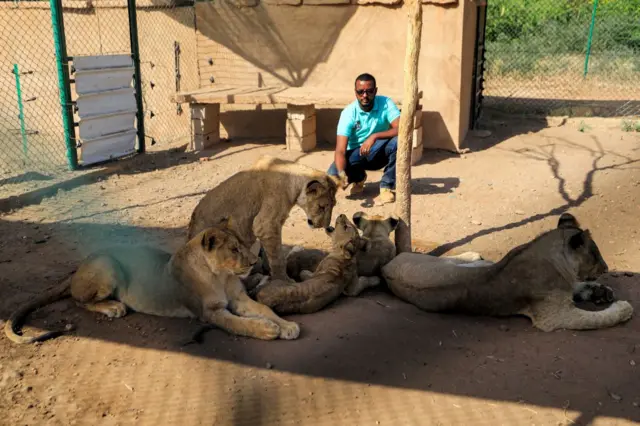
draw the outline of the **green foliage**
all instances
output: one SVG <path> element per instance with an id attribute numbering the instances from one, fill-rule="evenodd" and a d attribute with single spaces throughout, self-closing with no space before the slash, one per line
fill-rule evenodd
<path id="1" fill-rule="evenodd" d="M 486 32 L 488 72 L 502 74 L 516 73 L 520 74 L 565 72 L 569 68 L 578 73 L 585 55 L 594 0 L 489 0 L 488 4 Z M 590 65 L 593 72 L 615 72 L 619 68 L 624 72 L 640 73 L 640 0 L 599 0 L 591 49 L 594 60 Z"/>

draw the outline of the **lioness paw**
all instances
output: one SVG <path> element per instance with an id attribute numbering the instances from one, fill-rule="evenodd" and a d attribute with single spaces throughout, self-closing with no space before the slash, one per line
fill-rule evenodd
<path id="1" fill-rule="evenodd" d="M 574 292 L 573 298 L 575 302 L 590 301 L 596 304 L 603 304 L 612 303 L 615 299 L 614 291 L 610 287 L 594 282 L 584 282 L 579 285 Z"/>
<path id="2" fill-rule="evenodd" d="M 120 302 L 116 301 L 111 301 L 109 302 L 104 302 L 97 304 L 95 310 L 105 315 L 110 318 L 118 318 L 122 317 L 126 314 L 127 310 L 126 305 Z"/>
<path id="3" fill-rule="evenodd" d="M 280 333 L 280 327 L 274 322 L 270 320 L 264 319 L 258 319 L 256 323 L 255 337 L 265 340 L 273 340 L 279 337 Z"/>
<path id="4" fill-rule="evenodd" d="M 280 339 L 291 340 L 298 339 L 300 332 L 300 328 L 298 324 L 294 322 L 288 322 L 280 324 L 280 336 L 279 334 Z"/>
<path id="5" fill-rule="evenodd" d="M 596 304 L 600 304 L 611 303 L 615 300 L 614 291 L 610 287 L 603 285 L 597 285 L 593 290 L 591 297 L 591 301 Z"/>

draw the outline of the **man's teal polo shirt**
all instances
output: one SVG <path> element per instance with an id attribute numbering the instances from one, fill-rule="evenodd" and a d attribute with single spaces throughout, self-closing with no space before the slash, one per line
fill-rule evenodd
<path id="1" fill-rule="evenodd" d="M 390 129 L 392 122 L 400 116 L 400 111 L 393 101 L 388 97 L 377 95 L 374 100 L 374 104 L 372 110 L 368 112 L 362 110 L 357 99 L 348 105 L 341 113 L 337 129 L 337 135 L 348 136 L 348 141 L 347 150 L 359 148 L 365 141 L 370 136 L 374 133 L 385 131 Z"/>

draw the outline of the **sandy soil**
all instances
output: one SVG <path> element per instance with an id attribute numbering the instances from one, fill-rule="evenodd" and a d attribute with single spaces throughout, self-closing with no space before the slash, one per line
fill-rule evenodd
<path id="1" fill-rule="evenodd" d="M 428 314 L 398 300 L 384 290 L 372 290 L 357 298 L 340 300 L 318 314 L 290 317 L 302 324 L 300 340 L 265 342 L 231 336 L 217 329 L 207 333 L 201 345 L 180 346 L 199 326 L 196 322 L 133 314 L 111 321 L 63 301 L 36 312 L 29 318 L 26 333 L 76 323 L 77 332 L 39 345 L 17 346 L 0 337 L 0 424 L 15 425 L 127 424 L 242 425 L 290 424 L 551 425 L 616 425 L 640 423 L 640 321 L 636 316 L 626 324 L 602 331 L 540 333 L 524 318 L 489 318 Z M 428 151 L 413 171 L 413 235 L 418 249 L 440 254 L 476 250 L 492 261 L 555 224 L 561 211 L 571 211 L 592 232 L 611 270 L 601 281 L 613 287 L 619 296 L 638 306 L 640 298 L 640 134 L 620 131 L 620 120 L 590 119 L 585 127 L 579 120 L 548 128 L 540 121 L 516 121 L 495 116 L 490 122 L 491 137 L 471 139 L 471 152 L 463 155 Z M 200 155 L 177 152 L 155 152 L 84 173 L 62 184 L 47 182 L 11 200 L 0 199 L 0 206 L 13 208 L 0 218 L 0 319 L 5 319 L 16 306 L 55 284 L 91 250 L 115 242 L 149 243 L 173 250 L 183 241 L 192 208 L 209 188 L 266 153 L 294 159 L 324 170 L 333 158 L 328 144 L 309 154 L 288 153 L 279 140 L 275 143 L 232 142 Z M 285 243 L 326 248 L 327 238 L 321 230 L 309 230 L 300 209 L 295 208 L 285 226 Z M 340 196 L 335 213 L 373 212 L 390 213 L 394 206 L 370 207 L 380 173 L 371 173 L 364 198 L 352 200 Z"/>

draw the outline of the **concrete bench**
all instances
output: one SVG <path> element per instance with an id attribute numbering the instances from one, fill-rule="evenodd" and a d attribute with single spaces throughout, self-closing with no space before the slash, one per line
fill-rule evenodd
<path id="1" fill-rule="evenodd" d="M 342 108 L 355 100 L 355 96 L 348 92 L 335 93 L 319 88 L 276 86 L 259 88 L 253 87 L 238 87 L 218 85 L 214 87 L 186 92 L 178 92 L 173 99 L 175 103 L 189 103 L 192 124 L 191 149 L 198 151 L 210 147 L 220 141 L 220 104 L 262 105 L 267 104 L 287 105 L 286 134 L 287 150 L 306 152 L 313 150 L 316 146 L 316 106 Z M 422 135 L 422 106 L 418 100 L 413 138 L 412 163 L 417 162 L 421 157 L 423 148 Z M 402 105 L 402 95 L 384 92 L 384 95 L 390 97 L 401 109 Z M 418 92 L 418 98 L 422 99 L 422 92 Z"/>

